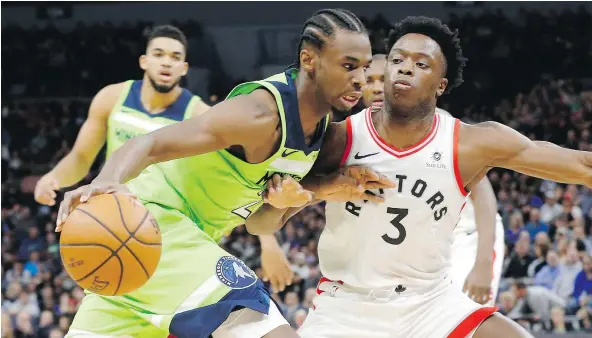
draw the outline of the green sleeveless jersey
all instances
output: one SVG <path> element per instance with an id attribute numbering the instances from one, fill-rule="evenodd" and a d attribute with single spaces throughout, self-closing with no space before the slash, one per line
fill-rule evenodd
<path id="1" fill-rule="evenodd" d="M 143 81 L 130 80 L 125 82 L 123 91 L 121 93 L 116 104 L 112 110 L 108 119 L 108 126 L 106 142 L 107 144 L 106 157 L 110 156 L 112 152 L 119 148 L 128 140 L 136 136 L 145 134 L 165 126 L 191 117 L 195 104 L 201 100 L 199 97 L 184 89 L 175 102 L 161 113 L 155 114 L 151 114 L 145 110 L 141 102 L 140 94 Z"/>
<path id="2" fill-rule="evenodd" d="M 296 70 L 291 68 L 285 72 L 270 77 L 264 80 L 244 83 L 233 89 L 228 98 L 249 93 L 260 88 L 264 88 L 273 94 L 277 104 L 281 121 L 282 137 L 279 149 L 267 160 L 256 164 L 248 163 L 225 150 L 221 150 L 192 157 L 174 160 L 150 166 L 139 176 L 127 183 L 131 190 L 144 202 L 156 203 L 164 207 L 179 210 L 188 217 L 204 232 L 216 242 L 233 228 L 244 223 L 245 219 L 260 207 L 262 203 L 261 195 L 269 178 L 276 173 L 287 174 L 299 181 L 308 173 L 317 157 L 329 120 L 328 116 L 318 123 L 316 135 L 310 145 L 306 143 L 300 120 L 295 82 Z"/>

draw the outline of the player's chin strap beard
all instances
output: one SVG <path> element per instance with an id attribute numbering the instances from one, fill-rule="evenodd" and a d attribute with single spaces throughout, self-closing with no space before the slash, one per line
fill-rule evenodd
<path id="1" fill-rule="evenodd" d="M 170 92 L 179 84 L 180 80 L 179 78 L 176 82 L 169 86 L 159 85 L 149 76 L 148 77 L 150 82 L 155 91 L 162 94 L 166 94 Z"/>

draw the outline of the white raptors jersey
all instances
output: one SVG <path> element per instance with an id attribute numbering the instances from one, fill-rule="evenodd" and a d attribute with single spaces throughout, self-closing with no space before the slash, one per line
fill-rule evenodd
<path id="1" fill-rule="evenodd" d="M 388 177 L 397 184 L 396 188 L 371 192 L 384 196 L 386 202 L 379 204 L 368 202 L 327 203 L 326 225 L 318 244 L 320 267 L 324 276 L 332 280 L 339 280 L 354 287 L 369 288 L 391 287 L 400 284 L 422 286 L 431 284 L 445 277 L 449 268 L 449 259 L 454 229 L 468 194 L 462 186 L 457 159 L 457 144 L 460 121 L 444 114 L 435 114 L 432 130 L 416 145 L 406 149 L 397 149 L 387 144 L 378 134 L 372 123 L 370 108 L 347 119 L 348 142 L 342 161 L 342 165 L 364 165 Z"/>

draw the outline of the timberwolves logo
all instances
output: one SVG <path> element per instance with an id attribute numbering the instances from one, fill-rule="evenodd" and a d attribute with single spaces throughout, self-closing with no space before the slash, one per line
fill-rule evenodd
<path id="1" fill-rule="evenodd" d="M 240 260 L 231 256 L 223 256 L 218 261 L 216 265 L 216 275 L 221 282 L 233 289 L 244 289 L 255 284 L 257 278 L 254 272 L 249 268 Z"/>

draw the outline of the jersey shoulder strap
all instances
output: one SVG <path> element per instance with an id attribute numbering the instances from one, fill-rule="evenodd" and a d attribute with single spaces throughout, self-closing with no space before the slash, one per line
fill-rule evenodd
<path id="1" fill-rule="evenodd" d="M 129 80 L 125 81 L 122 89 L 119 95 L 115 105 L 113 107 L 111 111 L 113 112 L 118 111 L 120 111 L 126 99 L 135 80 Z"/>
<path id="2" fill-rule="evenodd" d="M 195 95 L 193 95 L 193 96 L 187 105 L 184 115 L 184 119 L 188 119 L 192 117 L 193 111 L 195 107 L 198 102 L 202 101 L 202 100 L 199 96 Z"/>

